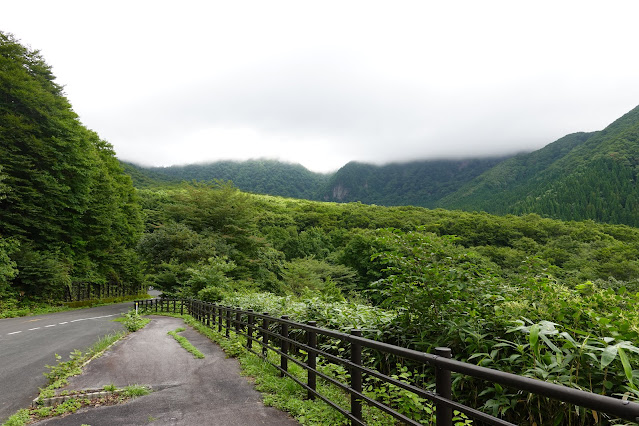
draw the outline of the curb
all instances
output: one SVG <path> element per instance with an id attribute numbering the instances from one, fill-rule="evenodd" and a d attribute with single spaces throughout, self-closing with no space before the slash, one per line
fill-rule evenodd
<path id="1" fill-rule="evenodd" d="M 122 393 L 125 389 L 118 389 L 114 391 L 94 390 L 89 390 L 79 391 L 76 393 L 68 395 L 64 395 L 47 398 L 37 398 L 33 400 L 31 405 L 32 407 L 45 406 L 47 407 L 57 405 L 65 402 L 71 399 L 82 399 L 89 398 L 87 399 L 101 398 L 109 396 L 115 394 Z"/>

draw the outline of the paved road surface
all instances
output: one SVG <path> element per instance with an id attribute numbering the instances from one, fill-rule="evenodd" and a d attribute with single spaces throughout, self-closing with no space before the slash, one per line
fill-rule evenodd
<path id="1" fill-rule="evenodd" d="M 182 319 L 153 316 L 151 323 L 141 330 L 131 334 L 116 344 L 101 357 L 92 361 L 81 375 L 70 378 L 67 390 L 98 389 L 110 384 L 122 387 L 132 384 L 150 385 L 155 391 L 150 394 L 119 405 L 84 409 L 67 417 L 47 419 L 37 425 L 79 426 L 85 424 L 94 426 L 159 425 L 199 426 L 204 425 L 231 426 L 263 425 L 274 426 L 292 426 L 300 424 L 285 413 L 262 404 L 260 395 L 246 378 L 241 377 L 238 362 L 233 359 L 227 359 L 221 348 L 188 326 L 182 334 L 205 355 L 205 359 L 196 359 L 179 345 L 167 332 L 185 326 Z"/>
<path id="2" fill-rule="evenodd" d="M 83 350 L 95 343 L 101 336 L 124 329 L 120 323 L 112 320 L 132 307 L 132 303 L 127 303 L 35 316 L 5 319 L 0 319 L 0 424 L 19 409 L 27 407 L 38 394 L 38 388 L 46 385 L 46 379 L 42 374 L 49 370 L 44 366 L 55 364 L 54 354 L 60 354 L 65 361 L 74 349 Z"/>

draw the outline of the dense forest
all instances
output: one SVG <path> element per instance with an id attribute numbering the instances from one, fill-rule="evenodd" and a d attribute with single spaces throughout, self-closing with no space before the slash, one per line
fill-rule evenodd
<path id="1" fill-rule="evenodd" d="M 243 190 L 256 193 L 285 196 L 294 198 L 317 199 L 319 189 L 323 187 L 327 179 L 327 175 L 312 172 L 300 165 L 285 163 L 273 160 L 260 159 L 242 162 L 230 161 L 222 161 L 206 164 L 194 164 L 182 166 L 162 167 L 152 168 L 148 170 L 156 176 L 163 176 L 176 182 L 187 181 L 207 181 L 216 180 L 232 181 L 234 185 Z"/>
<path id="2" fill-rule="evenodd" d="M 11 35 L 0 33 L 0 309 L 36 301 L 58 302 L 73 283 L 113 284 L 133 291 L 152 284 L 167 296 L 192 297 L 267 312 L 338 329 L 362 328 L 366 336 L 424 351 L 448 345 L 457 359 L 607 395 L 639 399 L 639 229 L 592 220 L 562 221 L 527 212 L 518 201 L 521 214 L 499 215 L 408 206 L 388 206 L 317 201 L 247 193 L 225 180 L 183 183 L 118 162 L 110 145 L 82 126 L 40 54 L 19 44 Z M 507 187 L 519 190 L 541 176 L 561 176 L 552 170 L 563 167 L 565 191 L 547 189 L 562 208 L 568 208 L 568 191 L 573 188 L 575 206 L 582 202 L 577 189 L 619 182 L 619 191 L 635 188 L 626 164 L 633 164 L 633 141 L 636 111 L 602 133 L 571 135 L 539 152 L 503 161 L 481 174 L 491 160 L 470 164 L 464 179 L 483 181 L 487 195 L 500 175 Z M 609 421 L 602 414 L 536 397 L 527 398 L 499 386 L 486 387 L 485 383 L 455 380 L 455 398 L 518 424 L 604 424 Z M 404 413 L 419 418 L 427 403 L 390 389 L 380 391 L 370 377 L 364 387 L 401 405 Z M 366 363 L 422 385 L 423 374 L 408 363 L 370 357 Z M 595 155 L 593 149 L 604 146 L 616 150 L 614 155 Z M 585 194 L 585 200 L 593 200 L 593 210 L 614 214 Z M 469 197 L 477 191 L 466 185 L 463 190 Z M 623 209 L 631 202 L 619 195 Z M 531 206 L 543 196 L 530 197 Z"/>
<path id="3" fill-rule="evenodd" d="M 134 289 L 140 288 L 143 279 L 135 248 L 142 231 L 142 214 L 130 177 L 124 173 L 110 145 L 80 123 L 48 66 L 38 52 L 25 48 L 9 34 L 0 33 L 0 196 L 0 297 L 60 300 L 75 282 L 90 282 Z"/>

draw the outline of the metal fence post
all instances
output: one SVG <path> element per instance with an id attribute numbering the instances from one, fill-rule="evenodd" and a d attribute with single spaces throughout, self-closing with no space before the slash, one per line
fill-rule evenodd
<path id="1" fill-rule="evenodd" d="M 218 305 L 217 307 L 218 311 L 218 332 L 221 333 L 223 328 L 223 309 L 222 305 Z"/>
<path id="2" fill-rule="evenodd" d="M 361 370 L 352 367 L 351 376 L 351 388 L 357 392 L 362 393 L 362 375 Z M 357 420 L 362 420 L 362 408 L 361 401 L 353 394 L 351 394 L 351 413 Z M 361 346 L 359 343 L 351 342 L 351 362 L 356 365 L 361 365 Z M 361 337 L 361 330 L 357 329 L 351 329 L 351 335 L 358 337 Z"/>
<path id="3" fill-rule="evenodd" d="M 269 318 L 265 316 L 268 316 L 268 312 L 265 312 L 264 315 L 262 329 L 263 327 L 262 336 L 262 353 L 263 357 L 267 357 L 267 352 L 268 350 L 266 346 L 268 343 L 269 338 L 268 337 Z"/>
<path id="4" fill-rule="evenodd" d="M 240 332 L 242 330 L 241 323 L 241 312 L 239 307 L 236 307 L 237 311 L 236 310 L 235 321 L 235 328 L 236 332 Z"/>
<path id="5" fill-rule="evenodd" d="M 213 329 L 216 322 L 215 315 L 215 309 L 216 305 L 213 303 L 211 303 L 210 308 L 210 322 L 209 326 L 212 330 Z"/>
<path id="6" fill-rule="evenodd" d="M 452 388 L 451 371 L 438 367 L 436 369 L 436 393 L 443 398 L 450 399 L 452 398 Z M 439 403 L 436 406 L 436 426 L 452 426 L 452 407 Z M 436 347 L 434 351 L 437 356 L 450 359 L 452 356 L 452 352 L 450 348 L 440 347 Z"/>
<path id="7" fill-rule="evenodd" d="M 247 324 L 248 322 L 247 331 L 247 347 L 250 351 L 251 350 L 253 346 L 253 328 L 254 320 L 253 311 L 252 309 L 248 309 L 248 313 Z"/>
<path id="8" fill-rule="evenodd" d="M 280 335 L 282 336 L 280 347 L 282 353 L 280 357 L 280 366 L 283 371 L 280 372 L 280 376 L 284 378 L 285 373 L 288 369 L 288 357 L 287 359 L 288 354 L 289 342 L 284 339 L 288 339 L 289 333 L 289 324 L 282 322 L 281 325 L 281 331 Z M 288 320 L 289 318 L 288 314 L 281 317 L 284 320 Z"/>
<path id="9" fill-rule="evenodd" d="M 226 327 L 225 336 L 228 338 L 230 338 L 231 317 L 231 308 L 228 306 L 225 307 L 226 311 Z"/>
<path id="10" fill-rule="evenodd" d="M 316 373 L 310 369 L 316 369 L 316 359 L 317 355 L 312 349 L 315 349 L 317 346 L 317 336 L 316 332 L 311 330 L 307 330 L 307 345 L 311 348 L 308 353 L 308 359 L 307 364 L 309 369 L 308 372 L 308 378 L 307 383 L 310 389 L 314 391 L 316 390 Z M 315 400 L 315 394 L 308 389 L 307 397 L 311 400 Z M 317 325 L 316 321 L 309 321 L 308 324 L 313 327 Z"/>

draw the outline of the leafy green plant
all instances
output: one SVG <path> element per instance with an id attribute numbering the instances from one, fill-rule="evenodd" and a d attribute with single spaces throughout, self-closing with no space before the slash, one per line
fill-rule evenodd
<path id="1" fill-rule="evenodd" d="M 68 361 L 61 361 L 62 357 L 55 353 L 57 364 L 45 366 L 50 370 L 42 374 L 49 380 L 49 385 L 43 389 L 40 389 L 40 394 L 38 398 L 40 400 L 54 396 L 55 392 L 54 390 L 63 386 L 67 383 L 67 378 L 81 373 L 82 366 L 91 359 L 102 354 L 104 350 L 121 338 L 126 334 L 122 333 L 107 334 L 84 352 L 79 350 L 75 350 L 71 353 Z"/>
<path id="2" fill-rule="evenodd" d="M 151 320 L 147 318 L 142 318 L 136 311 L 132 310 L 123 315 L 124 319 L 123 318 L 123 323 L 125 327 L 129 332 L 134 332 L 142 328 L 147 325 Z"/>
<path id="3" fill-rule="evenodd" d="M 9 417 L 2 426 L 21 426 L 25 425 L 29 422 L 30 418 L 30 414 L 28 409 L 21 409 L 16 413 Z"/>
<path id="4" fill-rule="evenodd" d="M 82 402 L 76 399 L 72 398 L 54 407 L 51 414 L 58 416 L 63 414 L 76 412 L 82 405 Z"/>
<path id="5" fill-rule="evenodd" d="M 424 398 L 420 397 L 414 393 L 389 383 L 383 382 L 379 379 L 371 377 L 368 381 L 364 392 L 369 396 L 397 410 L 398 412 L 422 423 L 431 424 L 435 422 L 435 410 L 433 404 Z M 420 374 L 409 371 L 407 366 L 397 365 L 398 373 L 391 375 L 392 378 L 408 384 L 414 382 L 415 376 Z"/>
<path id="6" fill-rule="evenodd" d="M 66 383 L 67 378 L 81 373 L 81 365 L 86 359 L 85 354 L 79 350 L 75 350 L 70 354 L 69 361 L 61 362 L 62 357 L 57 354 L 53 355 L 58 363 L 53 365 L 47 365 L 45 366 L 50 371 L 42 374 L 48 379 L 50 384 L 55 384 L 59 387 Z"/>
<path id="7" fill-rule="evenodd" d="M 197 296 L 198 300 L 201 300 L 205 302 L 216 303 L 222 300 L 225 296 L 225 292 L 219 288 L 213 286 L 209 286 L 202 289 L 197 292 Z"/>

